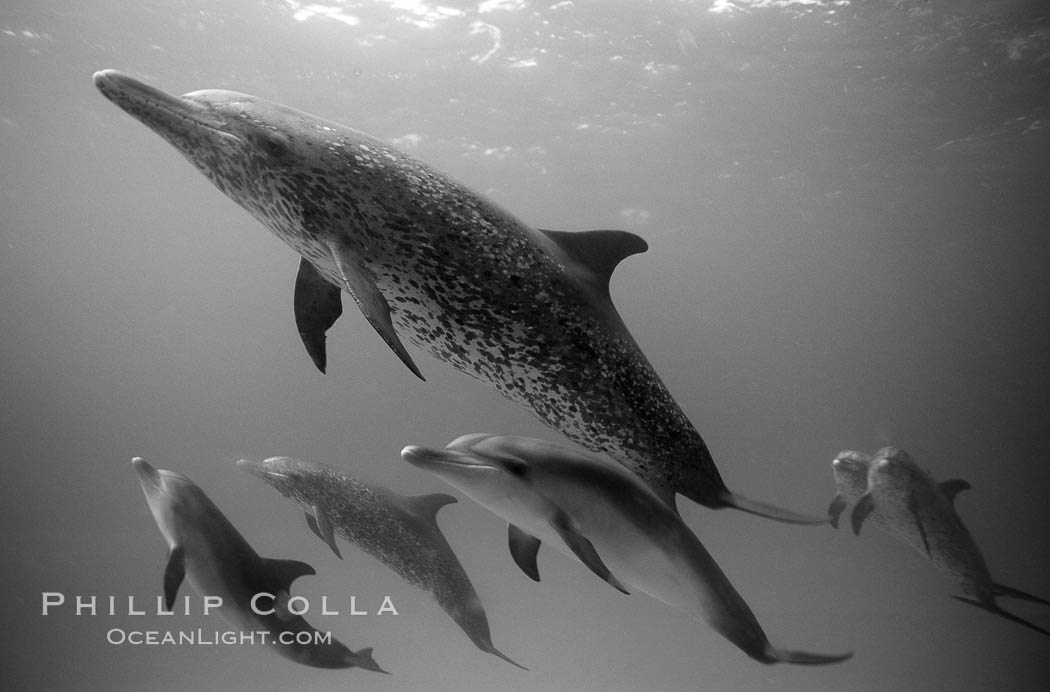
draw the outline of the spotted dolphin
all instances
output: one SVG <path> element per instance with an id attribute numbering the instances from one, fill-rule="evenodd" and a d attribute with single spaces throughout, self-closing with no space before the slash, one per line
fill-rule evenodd
<path id="1" fill-rule="evenodd" d="M 837 524 L 837 518 L 848 504 L 855 504 L 850 521 L 856 534 L 869 517 L 883 530 L 910 546 L 932 562 L 936 567 L 953 575 L 963 593 L 952 597 L 1046 634 L 1050 632 L 1002 609 L 996 602 L 996 597 L 1012 597 L 1049 605 L 1048 601 L 993 581 L 983 556 L 971 534 L 955 510 L 954 500 L 958 493 L 971 487 L 966 481 L 955 479 L 938 482 L 904 451 L 893 447 L 885 447 L 872 456 L 853 451 L 841 452 L 832 463 L 838 491 L 828 512 Z"/>
<path id="2" fill-rule="evenodd" d="M 465 571 L 437 524 L 436 513 L 442 507 L 457 500 L 446 494 L 403 496 L 381 487 L 369 485 L 327 466 L 285 457 L 274 457 L 261 462 L 241 459 L 238 466 L 265 481 L 283 495 L 304 506 L 308 527 L 341 558 L 335 538 L 336 531 L 345 540 L 359 547 L 395 571 L 405 581 L 432 594 L 436 601 L 456 622 L 478 648 L 521 668 L 524 668 L 494 647 L 487 618 L 480 599 Z"/>
<path id="3" fill-rule="evenodd" d="M 526 574 L 538 582 L 537 551 L 544 541 L 577 560 L 624 594 L 630 586 L 707 623 L 752 658 L 764 663 L 824 664 L 844 660 L 852 654 L 826 655 L 777 649 L 771 645 L 752 611 L 683 519 L 635 475 L 612 462 L 560 445 L 532 438 L 476 434 L 459 437 L 441 451 L 410 445 L 401 452 L 407 462 L 437 475 L 509 523 L 509 545 L 513 559 Z"/>
<path id="4" fill-rule="evenodd" d="M 326 367 L 325 333 L 341 314 L 340 290 L 348 292 L 383 339 L 414 374 L 423 377 L 400 337 L 465 373 L 483 381 L 589 450 L 606 452 L 642 477 L 673 507 L 676 491 L 709 508 L 731 507 L 790 523 L 820 523 L 824 521 L 739 496 L 726 487 L 701 436 L 678 406 L 622 322 L 609 296 L 610 275 L 621 259 L 648 249 L 643 239 L 623 231 L 562 232 L 534 229 L 447 175 L 363 133 L 288 107 L 232 91 L 205 90 L 174 97 L 111 69 L 95 73 L 94 84 L 109 99 L 169 142 L 231 199 L 241 205 L 301 256 L 293 300 L 297 326 L 309 354 L 322 372 Z"/>
<path id="5" fill-rule="evenodd" d="M 373 658 L 371 647 L 354 652 L 332 637 L 327 642 L 313 636 L 317 631 L 300 615 L 292 614 L 287 608 L 291 583 L 300 576 L 316 574 L 314 569 L 301 561 L 261 558 L 205 493 L 188 478 L 172 471 L 155 468 L 138 456 L 132 462 L 153 516 L 169 547 L 168 563 L 164 575 L 164 595 L 166 607 L 170 612 L 181 583 L 185 578 L 201 596 L 221 597 L 223 603 L 217 610 L 244 632 L 267 632 L 271 650 L 300 664 L 322 668 L 360 667 L 385 674 Z M 260 594 L 267 595 L 256 600 L 256 606 L 252 607 L 253 598 Z"/>
<path id="6" fill-rule="evenodd" d="M 832 463 L 833 475 L 836 486 L 836 492 L 828 508 L 829 523 L 837 529 L 843 511 L 850 505 L 854 505 L 867 491 L 868 470 L 874 456 L 856 451 L 843 451 L 838 454 Z M 890 527 L 885 522 L 881 515 L 877 515 L 875 519 L 884 530 L 889 531 Z"/>

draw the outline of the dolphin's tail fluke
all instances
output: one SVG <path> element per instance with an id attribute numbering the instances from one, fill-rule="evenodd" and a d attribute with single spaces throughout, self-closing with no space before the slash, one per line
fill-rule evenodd
<path id="1" fill-rule="evenodd" d="M 821 665 L 841 662 L 852 657 L 854 653 L 848 652 L 843 654 L 829 655 L 787 650 L 766 646 L 764 662 L 769 663 L 781 662 L 804 665 Z"/>
<path id="2" fill-rule="evenodd" d="M 955 599 L 978 607 L 999 616 L 1045 635 L 1050 636 L 1050 631 L 1042 628 L 1037 625 L 1007 611 L 993 603 L 989 605 L 975 600 L 960 596 L 952 595 Z M 1046 602 L 1036 599 L 1040 602 Z"/>
<path id="3" fill-rule="evenodd" d="M 373 647 L 368 647 L 360 650 L 354 653 L 355 659 L 354 666 L 389 675 L 390 673 L 381 668 L 376 662 L 373 657 Z"/>
<path id="4" fill-rule="evenodd" d="M 1045 605 L 1050 605 L 1050 601 L 1044 599 L 1012 587 L 997 583 L 993 583 L 994 592 L 996 597 L 1010 597 L 1028 601 Z"/>
<path id="5" fill-rule="evenodd" d="M 750 499 L 727 490 L 721 494 L 719 498 L 725 506 L 729 506 L 748 513 L 786 523 L 809 525 L 825 524 L 829 523 L 829 518 L 825 516 L 802 514 L 759 501 Z"/>

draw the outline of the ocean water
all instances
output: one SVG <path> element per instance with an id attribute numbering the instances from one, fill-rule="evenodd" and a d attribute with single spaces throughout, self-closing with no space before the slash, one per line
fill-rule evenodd
<path id="1" fill-rule="evenodd" d="M 117 68 L 170 93 L 225 87 L 277 101 L 369 132 L 452 174 L 535 226 L 560 229 L 623 228 L 645 237 L 651 249 L 617 268 L 611 292 L 624 321 L 702 435 L 731 489 L 801 511 L 823 513 L 834 491 L 830 462 L 839 450 L 902 446 L 939 479 L 961 477 L 974 485 L 956 503 L 999 582 L 1050 597 L 1050 309 L 1050 10 L 1040 1 L 718 0 L 699 2 L 421 2 L 32 2 L 13 0 L 0 7 L 0 542 L 3 552 L 0 677 L 11 690 L 1036 690 L 1050 677 L 1049 639 L 948 597 L 956 586 L 917 554 L 870 526 L 857 538 L 845 528 L 791 526 L 681 501 L 682 514 L 753 609 L 775 646 L 823 652 L 855 651 L 853 660 L 829 667 L 764 666 L 751 660 L 706 625 L 641 594 L 621 595 L 551 548 L 540 549 L 541 583 L 531 582 L 509 559 L 504 522 L 462 497 L 438 518 L 485 604 L 495 645 L 531 670 L 524 672 L 476 649 L 430 597 L 350 545 L 341 561 L 309 533 L 298 508 L 234 466 L 235 459 L 288 455 L 328 464 L 403 493 L 449 492 L 446 485 L 400 460 L 404 444 L 440 446 L 462 433 L 495 432 L 564 439 L 489 388 L 410 347 L 428 382 L 415 380 L 351 305 L 329 336 L 329 374 L 317 373 L 296 334 L 290 302 L 297 256 L 196 172 L 171 147 L 104 99 L 90 83 L 96 69 Z M 307 669 L 253 646 L 154 646 L 109 643 L 110 630 L 228 630 L 194 599 L 191 615 L 156 615 L 166 551 L 129 461 L 137 455 L 196 480 L 262 555 L 308 561 L 319 573 L 295 583 L 315 609 L 306 618 L 356 650 L 368 646 L 391 674 Z M 1050 628 L 1050 608 L 1004 601 L 1013 612 Z M 43 593 L 62 592 L 69 602 L 43 615 Z M 75 612 L 76 597 L 97 599 L 97 614 Z M 341 614 L 319 614 L 323 594 Z M 376 614 L 385 596 L 399 614 Z M 147 614 L 128 615 L 128 596 Z M 349 597 L 368 615 L 349 615 Z"/>

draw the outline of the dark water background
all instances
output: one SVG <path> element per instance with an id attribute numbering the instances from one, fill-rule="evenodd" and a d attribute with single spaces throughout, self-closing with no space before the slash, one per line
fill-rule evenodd
<path id="1" fill-rule="evenodd" d="M 465 500 L 441 511 L 440 521 L 485 602 L 496 646 L 532 669 L 526 673 L 476 650 L 435 603 L 350 546 L 341 563 L 307 532 L 299 509 L 232 465 L 236 458 L 288 454 L 333 465 L 403 492 L 444 492 L 447 488 L 398 459 L 403 444 L 441 445 L 462 433 L 487 431 L 560 438 L 489 389 L 413 349 L 428 382 L 417 382 L 352 308 L 329 335 L 329 375 L 314 371 L 291 321 L 295 255 L 191 168 L 172 148 L 102 98 L 89 79 L 97 68 L 118 68 L 172 93 L 226 87 L 288 104 L 386 138 L 484 192 L 529 223 L 550 229 L 625 228 L 645 236 L 652 249 L 618 268 L 611 293 L 626 323 L 708 443 L 730 488 L 800 510 L 822 512 L 833 491 L 829 462 L 839 450 L 901 445 L 940 478 L 963 477 L 974 485 L 957 503 L 999 582 L 1050 596 L 1050 402 L 1050 13 L 1045 2 L 446 2 L 301 3 L 295 2 L 22 2 L 0 7 L 0 539 L 2 543 L 0 677 L 6 690 L 1035 690 L 1050 679 L 1050 640 L 948 598 L 951 580 L 887 535 L 788 526 L 682 502 L 683 513 L 780 647 L 857 652 L 853 661 L 830 667 L 763 666 L 748 659 L 708 627 L 640 594 L 623 597 L 553 550 L 540 550 L 541 584 L 530 582 L 508 558 L 503 522 Z M 226 629 L 218 618 L 41 614 L 41 591 L 151 600 L 160 590 L 165 548 L 128 462 L 135 454 L 188 475 L 203 487 L 262 554 L 310 561 L 320 574 L 297 582 L 297 592 L 356 600 L 371 611 L 389 594 L 399 616 L 307 616 L 353 648 L 370 646 L 392 675 L 309 669 L 249 647 L 132 647 L 106 644 L 108 629 Z M 1050 609 L 1007 603 L 1017 613 L 1050 627 Z"/>

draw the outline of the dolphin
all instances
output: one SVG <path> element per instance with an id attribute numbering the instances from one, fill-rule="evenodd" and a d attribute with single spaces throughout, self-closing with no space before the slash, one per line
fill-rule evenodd
<path id="1" fill-rule="evenodd" d="M 237 462 L 239 467 L 262 479 L 283 495 L 298 502 L 305 509 L 307 523 L 311 530 L 341 558 L 335 539 L 335 532 L 395 571 L 405 581 L 432 594 L 436 601 L 455 621 L 480 650 L 492 654 L 520 668 L 525 668 L 495 648 L 491 640 L 489 625 L 480 599 L 460 562 L 440 530 L 436 520 L 437 510 L 457 499 L 445 494 L 403 496 L 381 487 L 370 486 L 330 467 L 286 457 L 273 457 L 260 462 L 243 459 Z"/>
<path id="2" fill-rule="evenodd" d="M 574 557 L 615 588 L 627 594 L 628 585 L 705 622 L 755 660 L 765 663 L 825 664 L 845 660 L 853 654 L 825 655 L 779 649 L 771 645 L 754 615 L 703 545 L 678 515 L 641 480 L 621 466 L 573 449 L 534 438 L 473 434 L 455 439 L 443 451 L 408 445 L 401 456 L 411 464 L 433 473 L 509 523 L 509 544 L 513 559 L 530 578 L 538 581 L 537 550 L 544 540 L 565 554 Z"/>
<path id="3" fill-rule="evenodd" d="M 174 97 L 112 69 L 95 72 L 94 82 L 103 95 L 169 142 L 213 183 L 301 255 L 293 300 L 297 327 L 308 352 L 320 371 L 326 368 L 325 334 L 341 314 L 340 291 L 349 293 L 381 337 L 412 372 L 423 377 L 401 338 L 495 389 L 587 449 L 604 452 L 639 475 L 672 507 L 676 491 L 709 508 L 731 507 L 789 523 L 824 523 L 818 519 L 746 498 L 727 489 L 702 438 L 679 407 L 624 325 L 608 294 L 611 274 L 621 259 L 648 249 L 645 240 L 624 231 L 565 232 L 535 229 L 447 175 L 359 131 L 262 99 L 232 91 L 204 90 Z"/>
<path id="4" fill-rule="evenodd" d="M 312 637 L 302 637 L 310 643 L 302 644 L 297 634 L 318 632 L 302 616 L 293 614 L 286 608 L 291 584 L 299 576 L 315 574 L 315 569 L 303 562 L 260 557 L 205 493 L 188 478 L 172 471 L 156 469 L 139 456 L 131 460 L 152 514 L 169 547 L 169 554 L 164 576 L 165 607 L 170 611 L 181 583 L 185 578 L 201 595 L 222 597 L 220 612 L 233 624 L 246 632 L 268 632 L 272 650 L 296 663 L 321 668 L 340 668 L 359 667 L 386 674 L 373 659 L 371 647 L 355 652 L 333 638 L 322 644 Z M 267 607 L 251 608 L 252 597 L 264 593 L 273 595 L 273 612 L 265 615 L 255 612 L 269 610 L 269 600 L 262 601 Z"/>
<path id="5" fill-rule="evenodd" d="M 858 535 L 866 519 L 872 517 L 881 529 L 910 546 L 932 562 L 936 567 L 951 574 L 959 584 L 963 594 L 953 597 L 1045 634 L 1050 632 L 1002 609 L 996 602 L 996 597 L 1012 597 L 1049 605 L 1050 602 L 1017 589 L 993 581 L 983 556 L 974 539 L 955 510 L 954 501 L 958 493 L 971 487 L 968 482 L 957 479 L 938 482 L 915 462 L 907 452 L 893 447 L 885 447 L 872 456 L 857 452 L 841 452 L 832 463 L 839 492 L 828 511 L 837 517 L 849 502 L 855 505 L 850 519 L 854 532 Z"/>
<path id="6" fill-rule="evenodd" d="M 874 457 L 865 453 L 854 451 L 843 451 L 838 454 L 832 463 L 833 474 L 836 485 L 836 492 L 828 508 L 829 523 L 836 529 L 842 513 L 847 506 L 856 504 L 867 490 L 868 469 Z M 884 530 L 890 530 L 889 525 L 885 523 L 881 516 L 877 516 L 876 520 Z"/>

